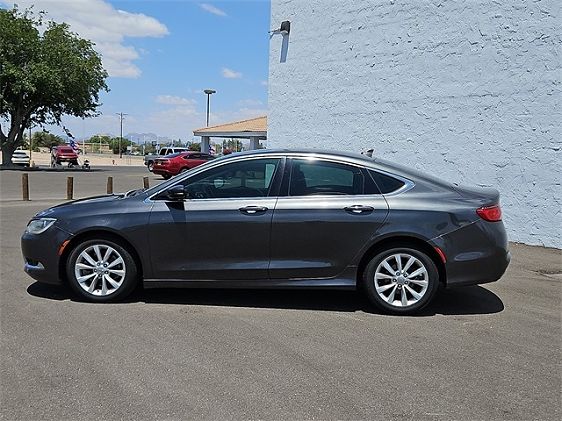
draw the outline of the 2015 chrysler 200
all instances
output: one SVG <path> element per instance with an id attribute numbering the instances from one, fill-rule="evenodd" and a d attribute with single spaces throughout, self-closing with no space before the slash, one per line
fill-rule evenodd
<path id="1" fill-rule="evenodd" d="M 497 191 L 493 189 L 461 187 L 376 158 L 343 153 L 269 150 L 232 155 L 211 161 L 150 189 L 78 200 L 42 211 L 31 220 L 22 238 L 25 271 L 36 280 L 55 284 L 66 283 L 84 299 L 99 302 L 122 299 L 142 280 L 145 287 L 325 288 L 361 288 L 374 305 L 388 312 L 404 314 L 418 311 L 432 300 L 440 283 L 450 286 L 477 284 L 499 280 L 510 260 Z"/>

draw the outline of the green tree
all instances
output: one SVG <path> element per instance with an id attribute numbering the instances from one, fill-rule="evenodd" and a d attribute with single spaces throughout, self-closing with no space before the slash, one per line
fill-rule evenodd
<path id="1" fill-rule="evenodd" d="M 32 142 L 34 147 L 48 147 L 50 148 L 54 146 L 65 144 L 65 140 L 61 137 L 44 131 L 40 132 L 34 132 L 32 135 Z"/>
<path id="2" fill-rule="evenodd" d="M 200 152 L 201 150 L 201 144 L 199 143 L 191 143 L 188 145 L 188 149 L 191 151 L 195 151 Z"/>
<path id="3" fill-rule="evenodd" d="M 132 142 L 125 138 L 124 137 L 120 143 L 120 137 L 114 137 L 108 142 L 114 154 L 119 154 L 119 144 L 121 144 L 121 153 L 126 152 L 127 148 L 127 146 L 132 145 Z"/>
<path id="4" fill-rule="evenodd" d="M 63 115 L 70 115 L 83 118 L 97 115 L 96 111 L 99 105 L 99 92 L 103 90 L 108 91 L 106 83 L 107 73 L 103 68 L 100 55 L 93 49 L 93 42 L 80 38 L 69 30 L 68 25 L 48 22 L 42 35 L 37 28 L 42 25 L 41 14 L 38 18 L 29 11 L 21 12 L 15 8 L 11 10 L 0 9 L 0 147 L 3 157 L 3 165 L 9 165 L 12 153 L 24 141 L 24 132 L 27 127 L 48 124 L 60 124 Z"/>

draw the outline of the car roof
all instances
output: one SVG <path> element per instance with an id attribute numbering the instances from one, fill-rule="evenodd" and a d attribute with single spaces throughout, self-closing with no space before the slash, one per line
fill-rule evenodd
<path id="1" fill-rule="evenodd" d="M 330 158 L 345 162 L 354 163 L 363 166 L 384 171 L 388 173 L 393 174 L 412 180 L 429 182 L 443 186 L 449 186 L 450 184 L 438 178 L 426 173 L 417 170 L 413 168 L 391 162 L 376 156 L 376 154 L 372 157 L 358 153 L 316 149 L 261 149 L 234 153 L 222 158 L 225 159 L 240 157 L 278 155 L 291 156 L 304 156 L 322 158 Z"/>
<path id="2" fill-rule="evenodd" d="M 254 156 L 281 155 L 291 156 L 290 155 L 317 157 L 338 158 L 341 160 L 360 163 L 364 165 L 375 162 L 375 159 L 368 156 L 357 153 L 340 151 L 313 149 L 260 149 L 258 150 L 253 150 L 233 153 L 228 155 L 228 157 Z"/>

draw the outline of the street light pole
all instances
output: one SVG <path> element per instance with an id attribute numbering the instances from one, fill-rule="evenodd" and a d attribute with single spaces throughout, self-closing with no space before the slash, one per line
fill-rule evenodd
<path id="1" fill-rule="evenodd" d="M 207 96 L 207 104 L 206 123 L 207 128 L 209 125 L 210 104 L 210 95 L 216 93 L 216 90 L 209 89 L 205 89 L 204 92 Z"/>
<path id="2" fill-rule="evenodd" d="M 128 115 L 128 114 L 121 112 L 120 113 L 116 113 L 120 118 L 120 129 L 119 148 L 119 157 L 121 160 L 122 156 L 122 150 L 121 146 L 123 135 L 123 122 L 124 116 Z"/>

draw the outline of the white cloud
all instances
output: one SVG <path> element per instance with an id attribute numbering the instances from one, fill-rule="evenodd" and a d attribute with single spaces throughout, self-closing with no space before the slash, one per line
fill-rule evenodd
<path id="1" fill-rule="evenodd" d="M 144 114 L 135 115 L 129 114 L 124 118 L 124 133 L 155 133 L 159 136 L 164 136 L 176 139 L 180 138 L 184 141 L 192 139 L 194 130 L 205 126 L 206 114 L 204 109 L 198 109 L 194 102 L 184 104 L 172 105 Z M 109 134 L 116 137 L 119 133 L 119 118 L 115 114 L 114 110 L 105 109 L 103 114 L 95 118 L 81 119 L 69 116 L 63 117 L 63 124 L 71 131 L 73 135 L 80 139 L 84 136 L 88 138 L 95 134 Z M 252 107 L 247 106 L 232 110 L 223 110 L 213 111 L 210 116 L 210 124 L 214 125 L 251 118 L 267 114 L 267 108 L 258 106 Z M 54 126 L 47 126 L 49 130 L 56 134 L 63 134 L 62 128 Z"/>
<path id="2" fill-rule="evenodd" d="M 185 98 L 177 96 L 167 95 L 160 95 L 156 97 L 156 102 L 160 104 L 171 105 L 193 105 L 197 102 L 194 100 Z"/>
<path id="3" fill-rule="evenodd" d="M 260 85 L 265 86 L 267 87 L 268 85 L 268 81 L 266 80 L 262 80 L 261 82 L 260 80 Z"/>
<path id="4" fill-rule="evenodd" d="M 77 33 L 82 37 L 91 40 L 96 44 L 94 48 L 102 55 L 104 65 L 110 76 L 119 77 L 135 78 L 140 76 L 141 72 L 134 62 L 139 58 L 139 53 L 135 48 L 124 44 L 125 38 L 159 37 L 166 36 L 169 32 L 166 26 L 154 18 L 140 13 L 133 13 L 116 9 L 105 0 L 40 0 L 17 0 L 19 9 L 25 9 L 33 5 L 35 11 L 46 11 L 46 19 L 69 24 L 71 30 Z M 6 0 L 1 2 L 9 4 Z"/>
<path id="5" fill-rule="evenodd" d="M 224 77 L 228 79 L 238 79 L 242 77 L 242 73 L 234 71 L 234 70 L 227 68 L 223 68 L 222 71 L 223 78 Z"/>
<path id="6" fill-rule="evenodd" d="M 202 9 L 210 13 L 214 14 L 218 16 L 227 16 L 227 14 L 222 10 L 210 4 L 206 3 L 201 3 L 203 4 L 200 4 L 201 9 Z"/>

